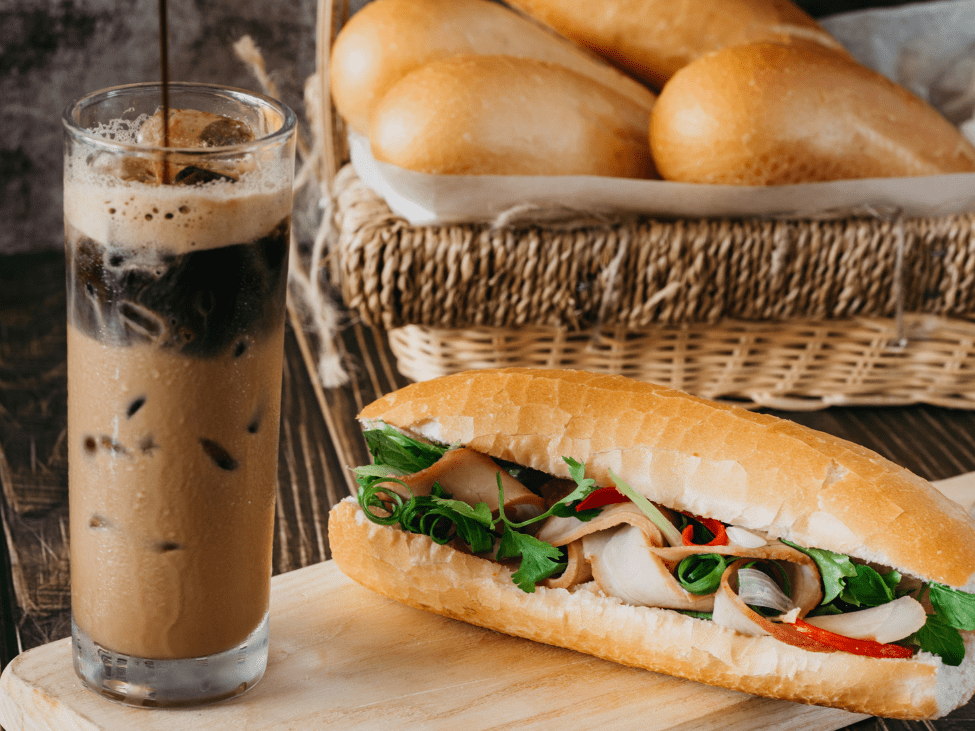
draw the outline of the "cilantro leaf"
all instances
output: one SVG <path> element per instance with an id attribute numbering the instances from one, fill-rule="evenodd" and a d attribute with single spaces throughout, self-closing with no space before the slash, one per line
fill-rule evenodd
<path id="1" fill-rule="evenodd" d="M 431 500 L 432 504 L 438 507 L 441 515 L 453 523 L 457 534 L 470 548 L 473 553 L 480 553 L 492 549 L 494 545 L 494 536 L 492 532 L 495 523 L 490 509 L 486 503 L 482 502 L 473 507 L 462 501 L 441 497 L 433 496 Z"/>
<path id="2" fill-rule="evenodd" d="M 506 559 L 521 557 L 519 569 L 513 574 L 512 579 L 525 593 L 534 593 L 537 583 L 563 570 L 566 564 L 562 559 L 562 552 L 557 548 L 528 534 L 519 533 L 506 524 L 497 550 L 496 559 L 500 561 Z"/>
<path id="3" fill-rule="evenodd" d="M 570 457 L 562 457 L 569 467 L 570 476 L 576 483 L 576 487 L 567 495 L 553 505 L 549 509 L 530 519 L 517 523 L 508 520 L 503 514 L 502 518 L 506 524 L 516 528 L 520 528 L 543 520 L 554 515 L 561 517 L 576 517 L 586 522 L 597 514 L 599 510 L 577 513 L 570 509 L 571 504 L 583 499 L 596 489 L 594 479 L 584 477 L 585 466 Z M 497 476 L 499 504 L 504 504 L 504 497 L 500 471 Z"/>
<path id="4" fill-rule="evenodd" d="M 564 498 L 560 502 L 567 505 L 570 503 L 583 499 L 596 489 L 595 479 L 585 477 L 585 465 L 569 457 L 562 457 L 563 460 L 569 468 L 570 477 L 576 482 L 577 487 Z"/>
<path id="5" fill-rule="evenodd" d="M 897 589 L 903 577 L 898 570 L 892 569 L 888 572 L 881 575 L 881 577 L 896 597 L 899 596 Z M 901 596 L 908 592 L 906 590 L 902 590 Z"/>
<path id="6" fill-rule="evenodd" d="M 566 564 L 561 550 L 528 534 L 519 533 L 516 529 L 542 520 L 554 515 L 565 517 L 581 517 L 586 521 L 598 514 L 598 510 L 588 511 L 578 514 L 567 508 L 570 504 L 583 499 L 596 489 L 594 479 L 584 477 L 585 466 L 572 458 L 562 457 L 569 467 L 570 476 L 576 483 L 576 488 L 540 515 L 520 523 L 511 522 L 501 510 L 500 518 L 505 526 L 497 549 L 496 560 L 501 560 L 522 557 L 519 569 L 512 575 L 512 579 L 524 592 L 533 593 L 537 583 L 565 569 Z M 502 482 L 500 472 L 497 477 L 500 505 L 504 502 Z"/>
<path id="7" fill-rule="evenodd" d="M 854 565 L 855 575 L 847 578 L 845 587 L 840 596 L 842 600 L 856 607 L 875 607 L 893 601 L 895 597 L 893 589 L 884 578 L 874 569 L 865 565 Z"/>
<path id="8" fill-rule="evenodd" d="M 965 655 L 965 646 L 959 631 L 950 625 L 937 614 L 929 614 L 924 626 L 913 635 L 912 640 L 923 650 L 940 656 L 946 665 L 956 666 L 961 663 Z"/>
<path id="9" fill-rule="evenodd" d="M 471 552 L 476 554 L 490 551 L 494 546 L 494 534 L 479 522 L 459 515 L 455 519 L 455 527 L 458 535 L 470 548 Z M 485 503 L 480 504 L 486 507 Z"/>
<path id="10" fill-rule="evenodd" d="M 595 479 L 585 477 L 585 465 L 571 458 L 563 457 L 563 461 L 568 465 L 570 476 L 576 483 L 576 488 L 554 505 L 546 512 L 546 516 L 568 517 L 575 518 L 583 522 L 588 522 L 601 513 L 602 508 L 595 508 L 579 511 L 577 509 L 577 505 L 595 491 L 599 489 L 595 484 Z"/>
<path id="11" fill-rule="evenodd" d="M 929 583 L 929 596 L 931 603 L 938 615 L 950 626 L 957 629 L 970 630 L 975 630 L 975 596 L 937 583 Z"/>
<path id="12" fill-rule="evenodd" d="M 559 502 L 552 506 L 549 512 L 551 516 L 564 517 L 570 517 L 575 518 L 583 522 L 587 522 L 591 520 L 602 512 L 602 508 L 595 508 L 579 511 L 578 512 L 575 506 Z"/>
<path id="13" fill-rule="evenodd" d="M 433 496 L 432 501 L 435 504 L 453 511 L 460 516 L 467 518 L 488 527 L 493 527 L 495 521 L 492 516 L 491 511 L 487 504 L 483 502 L 477 503 L 474 507 L 465 502 L 445 497 Z"/>
<path id="14" fill-rule="evenodd" d="M 407 436 L 384 424 L 379 427 L 363 432 L 364 438 L 376 464 L 383 465 L 398 470 L 403 474 L 412 474 L 430 466 L 442 457 L 449 447 L 425 443 Z"/>
<path id="15" fill-rule="evenodd" d="M 359 486 L 359 501 L 369 519 L 384 525 L 399 524 L 404 530 L 425 535 L 442 545 L 456 538 L 465 542 L 473 553 L 483 553 L 494 548 L 499 520 L 504 526 L 496 556 L 498 560 L 521 557 L 521 563 L 512 580 L 525 592 L 534 592 L 536 583 L 565 569 L 562 550 L 515 529 L 534 523 L 556 514 L 588 520 L 599 513 L 599 509 L 575 512 L 569 504 L 583 499 L 596 489 L 594 479 L 586 478 L 584 465 L 570 458 L 564 458 L 577 487 L 571 493 L 542 514 L 521 523 L 513 523 L 502 513 L 496 520 L 485 502 L 472 506 L 465 502 L 454 500 L 435 483 L 429 496 L 413 496 L 407 501 L 381 490 L 380 483 L 391 480 L 401 482 L 398 478 L 427 468 L 441 458 L 448 448 L 415 440 L 386 425 L 363 432 L 375 464 L 354 469 Z M 500 503 L 504 504 L 500 470 L 497 476 Z"/>
<path id="16" fill-rule="evenodd" d="M 816 563 L 822 579 L 824 595 L 822 603 L 814 610 L 813 615 L 842 613 L 853 609 L 879 606 L 892 601 L 898 596 L 897 588 L 902 578 L 901 574 L 894 569 L 882 574 L 871 567 L 863 564 L 854 564 L 849 556 L 822 549 L 807 548 L 782 540 L 788 545 L 810 556 Z"/>
<path id="17" fill-rule="evenodd" d="M 379 464 L 371 464 L 354 468 L 353 472 L 358 476 L 375 479 L 375 478 L 398 477 L 404 476 L 404 473 L 387 465 Z"/>
<path id="18" fill-rule="evenodd" d="M 823 549 L 806 548 L 782 539 L 781 540 L 786 544 L 810 556 L 818 566 L 823 583 L 824 595 L 822 603 L 827 604 L 840 596 L 846 586 L 846 579 L 857 576 L 857 569 L 848 556 Z"/>
<path id="19" fill-rule="evenodd" d="M 374 483 L 389 478 L 397 478 L 403 476 L 403 473 L 385 465 L 374 464 L 353 468 L 356 480 L 360 488 L 368 488 Z"/>

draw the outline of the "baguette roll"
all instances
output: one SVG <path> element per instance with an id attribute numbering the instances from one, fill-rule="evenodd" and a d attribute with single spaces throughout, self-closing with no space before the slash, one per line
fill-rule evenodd
<path id="1" fill-rule="evenodd" d="M 975 147 L 933 107 L 876 72 L 814 44 L 755 43 L 719 50 L 684 67 L 667 83 L 654 110 L 650 127 L 650 145 L 661 177 L 680 182 L 740 185 L 772 185 L 860 178 L 915 176 L 975 172 Z"/>
<path id="2" fill-rule="evenodd" d="M 773 41 L 787 43 L 799 40 L 813 41 L 845 54 L 841 44 L 806 13 L 788 0 L 604 0 L 598 7 L 575 0 L 509 0 L 509 4 L 520 9 L 658 89 L 679 69 L 701 56 L 724 47 L 758 41 Z"/>
<path id="3" fill-rule="evenodd" d="M 427 64 L 406 75 L 389 90 L 374 111 L 369 135 L 374 158 L 423 173 L 482 175 L 593 175 L 632 178 L 655 177 L 646 130 L 649 125 L 649 110 L 608 88 L 562 66 L 532 59 L 503 56 L 454 56 Z"/>
<path id="4" fill-rule="evenodd" d="M 905 575 L 971 592 L 975 585 L 975 522 L 925 481 L 862 447 L 771 417 L 712 402 L 651 384 L 585 372 L 512 368 L 461 373 L 409 386 L 368 405 L 359 416 L 365 425 L 381 422 L 428 441 L 459 445 L 559 477 L 568 476 L 563 456 L 583 462 L 596 485 L 613 486 L 610 471 L 662 508 L 712 518 L 800 545 L 827 549 L 898 570 Z M 395 527 L 375 525 L 352 498 L 337 505 L 329 516 L 329 540 L 335 562 L 353 580 L 396 601 L 513 635 L 572 649 L 628 665 L 755 694 L 897 718 L 937 718 L 967 701 L 975 690 L 975 635 L 961 632 L 968 653 L 958 667 L 924 651 L 900 660 L 796 646 L 770 636 L 757 636 L 655 606 L 637 606 L 601 592 L 594 581 L 565 588 L 553 582 L 527 594 L 512 582 L 512 568 Z"/>
<path id="5" fill-rule="evenodd" d="M 375 0 L 356 13 L 342 29 L 333 44 L 330 60 L 330 77 L 333 99 L 339 112 L 352 128 L 363 135 L 368 134 L 372 110 L 392 85 L 410 71 L 431 61 L 455 55 L 498 54 L 532 58 L 562 65 L 609 87 L 647 109 L 651 108 L 655 98 L 651 91 L 594 55 L 532 20 L 489 0 Z"/>

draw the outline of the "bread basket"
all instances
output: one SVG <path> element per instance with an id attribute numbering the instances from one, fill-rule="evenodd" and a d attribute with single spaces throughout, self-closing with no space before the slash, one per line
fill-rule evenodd
<path id="1" fill-rule="evenodd" d="M 833 405 L 899 405 L 916 403 L 975 408 L 975 214 L 906 219 L 878 214 L 834 220 L 696 219 L 662 220 L 647 218 L 591 222 L 587 225 L 493 227 L 486 224 L 414 226 L 393 214 L 383 200 L 360 181 L 349 164 L 345 128 L 330 102 L 327 64 L 332 41 L 349 14 L 349 0 L 319 0 L 317 31 L 319 68 L 309 84 L 309 105 L 319 104 L 313 126 L 322 153 L 316 170 L 329 194 L 328 276 L 354 317 L 386 332 L 400 372 L 417 381 L 465 369 L 505 366 L 549 366 L 625 374 L 711 398 L 733 400 L 756 408 L 815 409 Z"/>

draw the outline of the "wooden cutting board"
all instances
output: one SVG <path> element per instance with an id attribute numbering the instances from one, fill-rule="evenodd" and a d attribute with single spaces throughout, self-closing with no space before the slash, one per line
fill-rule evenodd
<path id="1" fill-rule="evenodd" d="M 397 604 L 354 584 L 330 561 L 275 577 L 272 584 L 270 659 L 264 680 L 243 696 L 203 709 L 147 710 L 116 705 L 85 689 L 73 674 L 69 638 L 24 652 L 6 668 L 0 680 L 0 725 L 7 731 L 179 730 L 228 729 L 242 731 L 326 729 L 368 731 L 527 729 L 566 731 L 610 728 L 616 731 L 751 731 L 832 731 L 866 717 L 848 712 L 763 699 L 621 666 L 574 652 L 514 638 Z"/>

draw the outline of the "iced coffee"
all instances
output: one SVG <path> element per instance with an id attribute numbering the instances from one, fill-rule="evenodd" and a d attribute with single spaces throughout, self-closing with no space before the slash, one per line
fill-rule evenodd
<path id="1" fill-rule="evenodd" d="M 230 697 L 250 688 L 263 674 L 267 655 L 268 607 L 277 462 L 285 304 L 292 196 L 294 114 L 273 100 L 227 89 L 175 84 L 170 89 L 171 108 L 163 121 L 157 84 L 122 87 L 85 98 L 66 113 L 65 199 L 68 323 L 68 425 L 72 599 L 75 665 L 81 678 L 96 691 L 121 702 L 154 706 L 189 705 Z M 165 120 L 167 147 L 161 146 L 160 127 Z"/>

